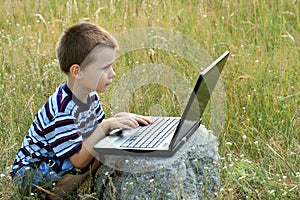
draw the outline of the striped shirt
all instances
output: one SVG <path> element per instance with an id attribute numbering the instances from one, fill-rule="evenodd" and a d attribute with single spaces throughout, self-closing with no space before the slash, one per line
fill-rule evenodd
<path id="1" fill-rule="evenodd" d="M 101 106 L 98 94 L 94 91 L 91 91 L 87 100 L 87 104 L 83 103 L 73 95 L 71 91 L 67 86 L 67 84 L 63 84 L 57 88 L 56 92 L 51 96 L 41 109 L 37 112 L 34 120 L 22 143 L 21 147 L 17 153 L 11 171 L 12 176 L 20 168 L 34 163 L 39 162 L 46 158 L 51 158 L 55 160 L 63 160 L 69 158 L 80 150 L 84 139 L 91 135 L 95 129 L 105 118 L 105 114 Z"/>

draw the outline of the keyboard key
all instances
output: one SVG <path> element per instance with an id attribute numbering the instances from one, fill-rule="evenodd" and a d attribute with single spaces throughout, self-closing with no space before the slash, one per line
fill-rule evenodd
<path id="1" fill-rule="evenodd" d="M 176 125 L 179 121 L 179 119 L 175 118 L 159 118 L 150 126 L 146 126 L 141 128 L 138 133 L 136 133 L 127 139 L 121 146 L 122 147 L 137 148 L 151 148 L 156 147 L 174 131 L 176 127 Z"/>

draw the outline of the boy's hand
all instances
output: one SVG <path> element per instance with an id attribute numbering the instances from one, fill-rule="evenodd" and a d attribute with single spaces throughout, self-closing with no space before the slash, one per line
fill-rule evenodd
<path id="1" fill-rule="evenodd" d="M 139 126 L 140 125 L 148 125 L 152 123 L 152 120 L 148 117 L 144 116 L 131 113 L 125 112 L 121 112 L 117 114 L 116 113 L 115 118 L 124 117 L 128 117 L 134 119 L 137 123 L 135 127 Z"/>
<path id="2" fill-rule="evenodd" d="M 129 129 L 136 128 L 140 125 L 148 125 L 152 123 L 152 120 L 148 117 L 143 116 L 134 114 L 132 113 L 123 112 L 116 114 L 114 117 L 104 120 L 98 128 L 99 130 L 100 131 L 106 135 L 110 134 L 108 133 L 116 129 Z"/>

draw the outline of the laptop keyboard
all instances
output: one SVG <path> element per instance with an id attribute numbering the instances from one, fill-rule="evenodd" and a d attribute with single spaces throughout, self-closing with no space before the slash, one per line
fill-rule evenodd
<path id="1" fill-rule="evenodd" d="M 174 132 L 177 127 L 176 125 L 179 121 L 179 119 L 177 118 L 157 118 L 153 123 L 152 125 L 142 127 L 138 130 L 139 131 L 125 140 L 121 147 L 138 148 L 154 148 L 160 145 L 162 141 L 167 138 L 170 134 Z"/>

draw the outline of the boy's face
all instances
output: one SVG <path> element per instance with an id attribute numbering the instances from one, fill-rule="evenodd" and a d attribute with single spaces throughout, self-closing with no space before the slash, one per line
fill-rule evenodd
<path id="1" fill-rule="evenodd" d="M 81 80 L 83 85 L 86 89 L 92 90 L 96 90 L 98 92 L 105 92 L 107 88 L 112 82 L 112 78 L 116 75 L 112 67 L 113 62 L 114 64 L 115 58 L 115 51 L 113 48 L 104 46 L 99 48 L 92 52 L 93 54 L 90 61 L 85 68 L 82 69 L 82 73 L 83 77 Z"/>

